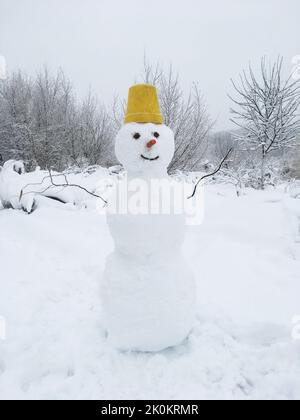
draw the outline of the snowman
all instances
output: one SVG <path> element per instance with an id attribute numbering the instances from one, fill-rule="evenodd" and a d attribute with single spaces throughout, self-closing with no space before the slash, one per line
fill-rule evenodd
<path id="1" fill-rule="evenodd" d="M 115 246 L 113 253 L 107 257 L 101 288 L 103 318 L 109 342 L 116 349 L 151 352 L 158 351 L 180 344 L 187 338 L 193 327 L 195 312 L 196 289 L 194 279 L 182 253 L 182 246 L 185 234 L 185 215 L 173 211 L 174 204 L 171 199 L 169 213 L 160 210 L 164 204 L 163 199 L 153 188 L 153 182 L 160 182 L 172 189 L 174 182 L 168 177 L 167 168 L 174 156 L 174 133 L 164 124 L 155 87 L 150 85 L 136 85 L 129 89 L 128 107 L 124 125 L 117 134 L 115 146 L 116 156 L 126 171 L 125 179 L 119 182 L 109 200 L 112 210 L 108 209 L 107 221 Z M 143 212 L 136 212 L 132 203 L 143 202 Z M 121 196 L 126 196 L 126 212 L 123 206 L 116 208 Z M 140 188 L 138 198 L 136 186 Z"/>

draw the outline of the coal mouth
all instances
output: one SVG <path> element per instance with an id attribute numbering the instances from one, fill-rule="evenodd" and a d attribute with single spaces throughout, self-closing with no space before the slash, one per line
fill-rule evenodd
<path id="1" fill-rule="evenodd" d="M 159 159 L 159 156 L 158 156 L 154 158 L 148 158 L 143 155 L 140 156 L 145 160 L 151 161 L 155 161 Z"/>

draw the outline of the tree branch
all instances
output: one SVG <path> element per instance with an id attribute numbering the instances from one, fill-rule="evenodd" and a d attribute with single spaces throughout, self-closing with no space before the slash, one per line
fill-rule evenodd
<path id="1" fill-rule="evenodd" d="M 203 180 L 209 177 L 213 176 L 219 172 L 229 157 L 233 150 L 231 147 L 225 156 L 220 163 L 217 169 L 213 172 L 205 175 L 200 178 L 195 185 L 192 195 L 187 198 L 190 199 L 194 197 L 196 193 L 198 186 L 202 180 Z"/>
<path id="2" fill-rule="evenodd" d="M 107 205 L 108 203 L 104 198 L 96 194 L 77 184 L 70 184 L 65 173 L 52 175 L 51 169 L 48 169 L 49 175 L 44 177 L 40 183 L 36 183 L 28 184 L 24 186 L 20 193 L 19 200 L 21 200 L 24 195 L 31 194 L 38 194 L 42 195 L 47 191 L 53 187 L 62 188 L 69 187 L 73 187 L 78 188 L 84 191 L 88 194 L 96 198 L 100 198 L 103 202 L 103 203 Z M 32 191 L 28 192 L 25 193 L 24 191 L 27 187 L 31 186 L 35 186 L 42 185 L 46 179 L 50 179 L 51 185 L 46 187 L 43 191 L 39 192 Z M 61 177 L 59 176 L 63 176 L 65 180 L 65 183 L 61 184 L 56 184 L 53 179 L 55 177 Z"/>
<path id="3" fill-rule="evenodd" d="M 64 184 L 55 184 L 53 180 L 53 175 L 52 177 L 51 169 L 49 169 L 49 174 L 50 180 L 52 185 L 56 187 L 75 187 L 80 189 L 84 191 L 88 194 L 96 198 L 100 198 L 105 204 L 108 204 L 108 202 L 102 197 L 96 194 L 77 184 L 71 184 L 69 183 L 65 174 L 63 175 L 65 179 L 66 183 Z"/>

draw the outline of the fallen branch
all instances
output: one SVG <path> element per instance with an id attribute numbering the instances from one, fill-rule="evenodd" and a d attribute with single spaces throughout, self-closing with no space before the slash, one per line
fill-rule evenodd
<path id="1" fill-rule="evenodd" d="M 67 178 L 67 174 L 63 173 L 59 174 L 52 174 L 50 169 L 48 170 L 49 174 L 49 175 L 45 176 L 40 183 L 33 183 L 25 185 L 21 191 L 19 198 L 20 201 L 24 195 L 31 194 L 37 194 L 42 195 L 46 192 L 53 187 L 61 188 L 72 187 L 78 188 L 84 191 L 88 194 L 96 198 L 98 198 L 102 200 L 104 204 L 108 204 L 106 200 L 102 197 L 96 194 L 77 184 L 70 184 Z M 51 185 L 46 187 L 43 191 L 39 192 L 32 191 L 26 192 L 23 191 L 30 186 L 38 186 L 43 184 L 46 179 L 50 179 Z M 56 177 L 64 177 L 65 181 L 65 183 L 61 184 L 56 184 L 53 179 Z"/>
<path id="2" fill-rule="evenodd" d="M 20 201 L 24 195 L 33 194 L 43 195 L 46 191 L 52 188 L 53 186 L 52 184 L 44 189 L 44 190 L 39 192 L 35 191 L 32 191 L 24 192 L 25 189 L 31 186 L 39 186 L 43 184 L 45 180 L 50 179 L 51 179 L 51 177 L 50 175 L 46 175 L 41 181 L 42 182 L 34 183 L 29 183 L 25 185 L 22 189 L 20 193 L 19 200 Z M 65 173 L 61 173 L 59 174 L 52 175 L 52 179 L 54 177 L 59 177 L 64 176 L 66 180 L 66 175 Z"/>
<path id="3" fill-rule="evenodd" d="M 200 183 L 200 182 L 209 177 L 213 176 L 219 172 L 222 168 L 225 162 L 226 162 L 233 150 L 233 148 L 231 148 L 227 153 L 220 163 L 217 169 L 213 172 L 205 175 L 200 178 L 195 185 L 194 188 L 192 195 L 187 198 L 190 199 L 194 197 L 196 193 L 198 186 Z"/>
<path id="4" fill-rule="evenodd" d="M 108 204 L 108 202 L 102 197 L 96 194 L 77 184 L 70 184 L 67 179 L 67 177 L 64 173 L 63 175 L 65 179 L 65 184 L 56 184 L 54 183 L 52 174 L 50 168 L 49 171 L 49 175 L 51 182 L 52 185 L 56 187 L 63 187 L 61 188 L 68 187 L 73 187 L 78 188 L 84 191 L 88 194 L 96 198 L 100 198 L 105 204 Z"/>

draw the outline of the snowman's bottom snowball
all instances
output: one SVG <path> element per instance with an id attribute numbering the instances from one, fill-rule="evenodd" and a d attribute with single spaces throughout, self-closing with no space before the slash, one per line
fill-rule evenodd
<path id="1" fill-rule="evenodd" d="M 150 351 L 159 351 L 180 344 L 188 335 L 193 327 L 195 317 L 196 295 L 196 288 L 192 274 L 189 270 L 184 259 L 180 254 L 166 260 L 159 260 L 146 263 L 139 263 L 116 252 L 108 256 L 101 289 L 101 296 L 104 322 L 107 330 L 109 343 L 113 346 L 121 350 Z"/>

